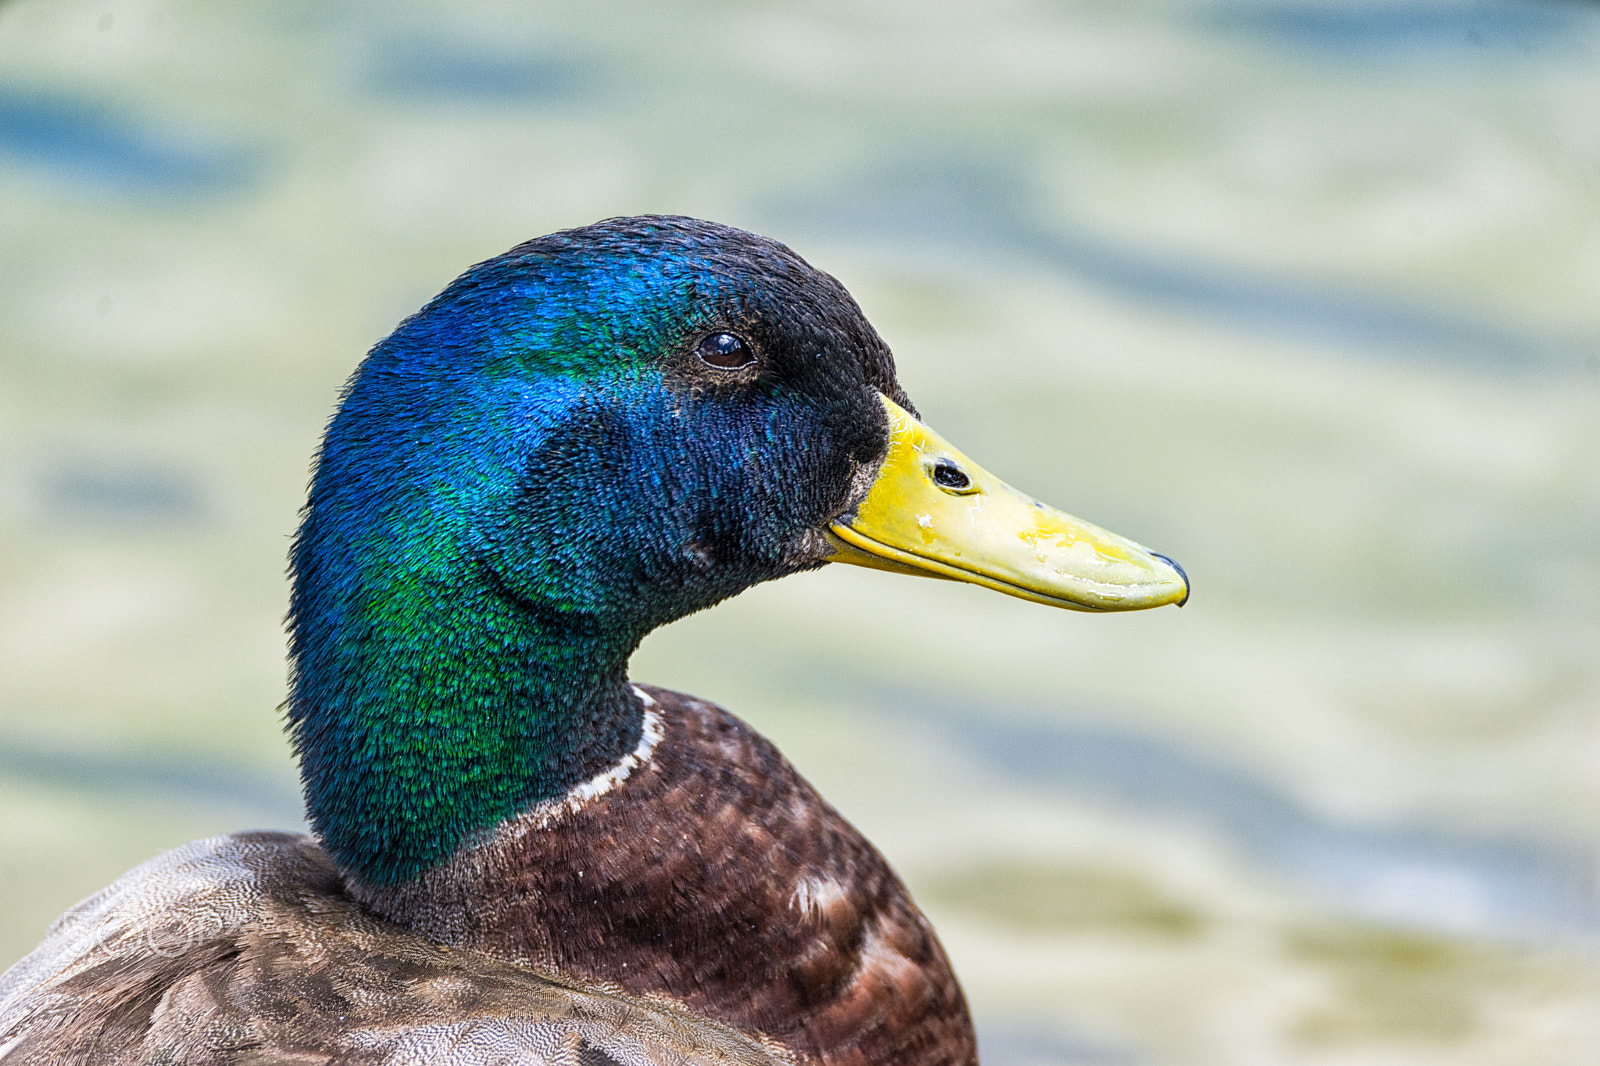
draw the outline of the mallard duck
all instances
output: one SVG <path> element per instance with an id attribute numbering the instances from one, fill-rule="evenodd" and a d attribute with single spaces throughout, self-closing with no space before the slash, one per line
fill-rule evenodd
<path id="1" fill-rule="evenodd" d="M 469 270 L 373 349 L 349 381 L 322 443 L 291 560 L 289 721 L 313 836 L 251 832 L 195 843 L 151 861 L 63 916 L 37 950 L 0 979 L 0 1061 L 18 1063 L 641 1063 L 976 1064 L 976 1044 L 963 995 L 935 934 L 887 863 L 760 735 L 719 706 L 627 680 L 628 658 L 647 632 L 762 582 L 835 562 L 965 581 L 1052 606 L 1106 612 L 1184 603 L 1188 579 L 1172 560 L 1030 499 L 992 476 L 924 425 L 897 380 L 891 354 L 843 286 L 779 243 L 719 224 L 667 216 L 616 219 L 535 239 Z"/>

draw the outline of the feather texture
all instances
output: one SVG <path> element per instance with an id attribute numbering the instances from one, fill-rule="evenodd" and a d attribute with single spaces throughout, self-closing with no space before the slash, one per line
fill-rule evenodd
<path id="1" fill-rule="evenodd" d="M 650 753 L 619 782 L 576 799 L 551 800 L 498 827 L 490 838 L 402 886 L 369 887 L 352 880 L 352 891 L 377 912 L 434 936 L 545 970 L 613 984 L 634 992 L 673 990 L 689 1008 L 745 1031 L 764 1033 L 808 1061 L 848 1066 L 882 1063 L 953 1066 L 977 1062 L 965 999 L 934 932 L 881 854 L 803 779 L 777 748 L 725 709 L 663 689 L 639 687 L 648 707 Z"/>
<path id="2" fill-rule="evenodd" d="M 619 995 L 617 989 L 539 973 L 469 949 L 439 945 L 371 915 L 346 893 L 337 868 L 309 837 L 282 833 L 248 833 L 196 842 L 163 855 L 135 869 L 58 920 L 41 946 L 0 979 L 0 1061 L 7 1066 L 154 1066 L 158 1064 L 356 1066 L 774 1066 L 788 1059 L 776 1048 L 690 1013 L 665 998 Z"/>

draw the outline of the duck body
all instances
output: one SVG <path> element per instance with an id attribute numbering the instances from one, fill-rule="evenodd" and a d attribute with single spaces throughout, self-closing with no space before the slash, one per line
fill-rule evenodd
<path id="1" fill-rule="evenodd" d="M 976 1044 L 963 995 L 936 937 L 883 857 L 804 781 L 770 743 L 719 707 L 627 681 L 626 662 L 646 632 L 761 582 L 837 561 L 974 582 L 1056 606 L 1105 611 L 1183 602 L 1188 583 L 1171 561 L 1014 492 L 919 424 L 886 348 L 842 286 L 778 243 L 697 219 L 621 218 L 537 239 L 470 270 L 373 350 L 350 381 L 324 439 L 291 562 L 289 721 L 315 838 L 249 834 L 190 846 L 142 868 L 63 918 L 40 949 L 0 980 L 0 1063 L 641 1063 L 786 1062 L 823 1065 L 976 1066 Z M 207 931 L 174 950 L 167 929 Z"/>

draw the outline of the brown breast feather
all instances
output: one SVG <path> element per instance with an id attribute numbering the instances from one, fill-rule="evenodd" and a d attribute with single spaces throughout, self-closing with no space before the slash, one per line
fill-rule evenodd
<path id="1" fill-rule="evenodd" d="M 975 1040 L 963 995 L 934 933 L 882 856 L 806 782 L 772 744 L 722 708 L 665 690 L 641 688 L 653 701 L 663 735 L 648 758 L 621 783 L 583 803 L 548 803 L 501 827 L 491 838 L 398 890 L 350 887 L 374 909 L 398 922 L 501 957 L 643 993 L 668 993 L 692 1009 L 742 1030 L 765 1034 L 812 1063 L 913 1066 L 976 1066 Z"/>

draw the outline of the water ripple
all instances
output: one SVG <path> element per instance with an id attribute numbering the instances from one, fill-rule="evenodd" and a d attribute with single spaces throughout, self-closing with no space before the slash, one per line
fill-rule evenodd
<path id="1" fill-rule="evenodd" d="M 253 184 L 261 175 L 265 158 L 260 150 L 222 141 L 196 131 L 148 122 L 110 104 L 75 95 L 18 85 L 0 86 L 0 160 L 19 169 L 92 191 L 148 196 L 181 197 L 209 196 L 238 191 Z"/>
<path id="2" fill-rule="evenodd" d="M 1600 901 L 1594 886 L 1595 857 L 1574 848 L 1509 836 L 1476 836 L 1409 825 L 1345 821 L 1317 811 L 1249 772 L 1168 740 L 1071 722 L 1022 720 L 999 710 L 952 706 L 922 694 L 895 699 L 888 705 L 917 708 L 918 722 L 940 728 L 960 750 L 1031 789 L 1042 788 L 1187 825 L 1221 839 L 1259 866 L 1303 884 L 1358 916 L 1439 932 L 1542 936 L 1566 934 L 1600 935 Z"/>

